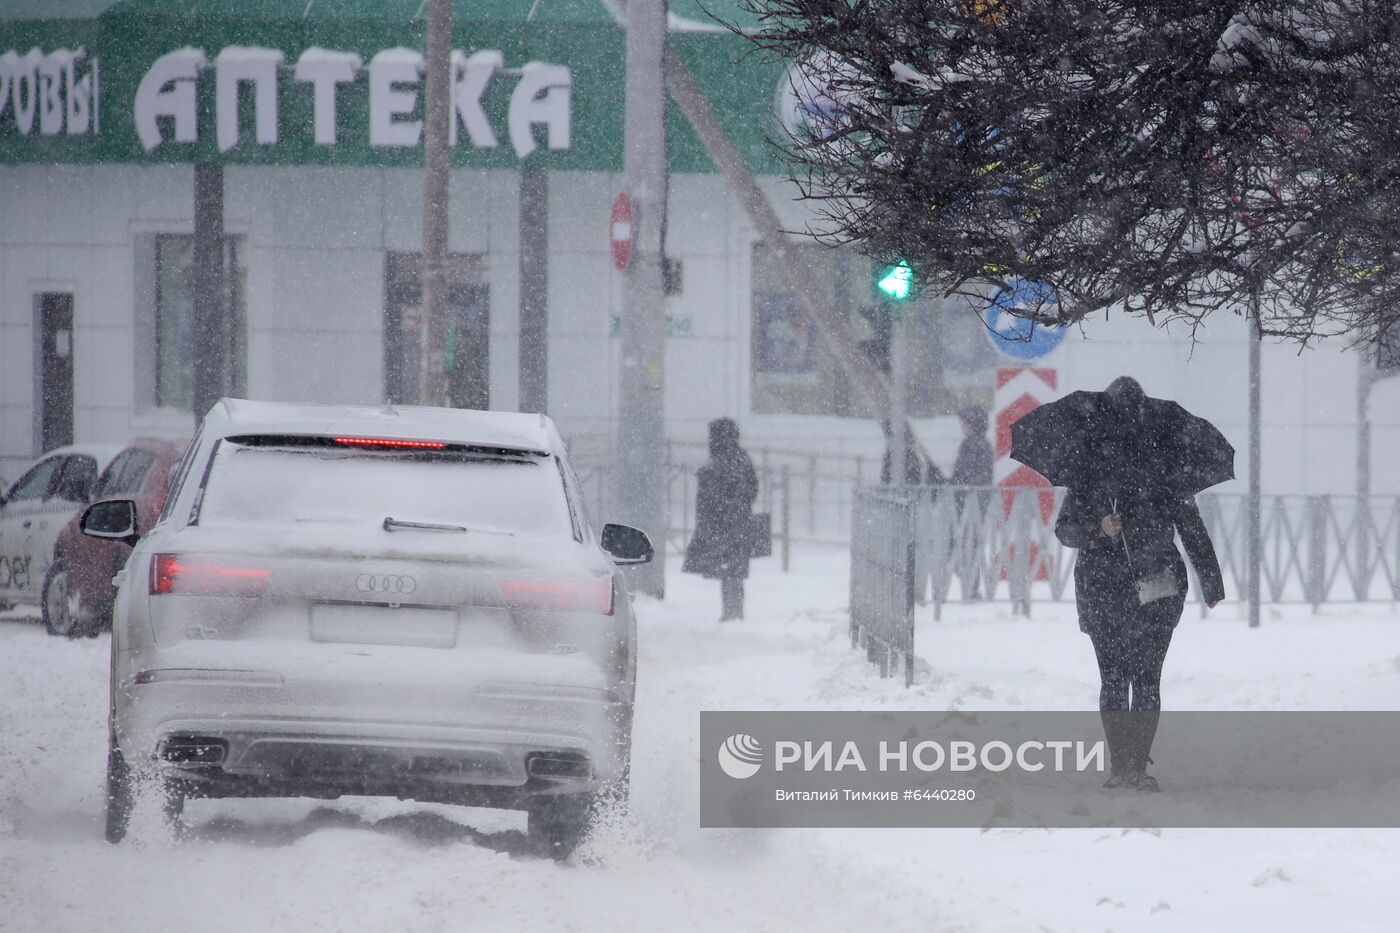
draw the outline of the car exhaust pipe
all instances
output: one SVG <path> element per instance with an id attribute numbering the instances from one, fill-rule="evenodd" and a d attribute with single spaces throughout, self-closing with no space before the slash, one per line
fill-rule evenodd
<path id="1" fill-rule="evenodd" d="M 585 754 L 570 752 L 536 752 L 528 755 L 526 759 L 526 771 L 528 776 L 546 778 L 567 778 L 590 779 L 592 775 L 591 763 Z"/>
<path id="2" fill-rule="evenodd" d="M 162 762 L 182 767 L 209 767 L 222 765 L 227 757 L 228 744 L 225 739 L 215 737 L 178 735 L 163 738 L 157 747 L 157 758 Z"/>

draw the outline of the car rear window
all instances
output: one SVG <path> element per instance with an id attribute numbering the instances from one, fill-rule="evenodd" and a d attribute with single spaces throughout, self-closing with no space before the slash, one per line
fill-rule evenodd
<path id="1" fill-rule="evenodd" d="M 244 444 L 226 439 L 219 444 L 209 468 L 198 507 L 198 524 L 208 526 L 297 522 L 345 523 L 360 526 L 382 526 L 385 519 L 463 527 L 476 531 L 572 536 L 572 522 L 560 474 L 551 458 L 530 455 L 514 456 L 464 452 L 392 451 L 319 445 Z"/>

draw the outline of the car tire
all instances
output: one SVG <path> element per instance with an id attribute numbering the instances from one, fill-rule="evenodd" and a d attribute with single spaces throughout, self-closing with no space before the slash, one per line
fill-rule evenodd
<path id="1" fill-rule="evenodd" d="M 81 616 L 72 628 L 70 637 L 76 638 L 81 637 L 96 638 L 100 633 L 110 631 L 112 626 L 113 607 L 110 602 L 93 604 L 83 600 Z"/>
<path id="2" fill-rule="evenodd" d="M 541 795 L 531 800 L 527 812 L 527 837 L 533 845 L 545 851 L 556 860 L 566 860 L 586 837 L 591 825 L 597 794 L 560 794 L 556 795 Z"/>
<path id="3" fill-rule="evenodd" d="M 79 620 L 73 617 L 69 595 L 69 575 L 64 559 L 56 557 L 45 576 L 41 594 L 41 612 L 44 625 L 49 634 L 73 638 L 83 634 Z"/>
<path id="4" fill-rule="evenodd" d="M 121 842 L 126 835 L 134 802 L 133 776 L 114 740 L 109 739 L 109 749 L 106 782 L 105 838 L 109 843 L 116 844 Z"/>

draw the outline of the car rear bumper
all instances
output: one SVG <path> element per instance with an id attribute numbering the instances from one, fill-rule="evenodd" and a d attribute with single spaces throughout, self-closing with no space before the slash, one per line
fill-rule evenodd
<path id="1" fill-rule="evenodd" d="M 333 680 L 304 668 L 295 672 L 177 667 L 144 668 L 123 683 L 114 724 L 118 744 L 129 762 L 185 778 L 197 792 L 213 796 L 381 794 L 456 801 L 485 794 L 491 806 L 514 806 L 533 794 L 590 791 L 620 778 L 627 759 L 631 706 L 596 676 L 554 665 L 550 670 L 558 684 L 508 678 L 508 669 L 491 678 L 478 667 L 446 678 L 441 671 L 388 672 L 381 681 Z M 187 750 L 201 745 L 217 749 L 203 755 Z"/>
<path id="2" fill-rule="evenodd" d="M 308 796 L 373 795 L 505 807 L 522 807 L 537 795 L 595 791 L 620 777 L 624 751 L 614 743 L 578 742 L 564 736 L 442 731 L 427 736 L 420 731 L 360 725 L 353 731 L 337 723 L 338 732 L 297 730 L 306 723 L 202 722 L 166 722 L 151 759 L 157 770 L 166 777 L 180 779 L 187 793 L 196 796 Z"/>

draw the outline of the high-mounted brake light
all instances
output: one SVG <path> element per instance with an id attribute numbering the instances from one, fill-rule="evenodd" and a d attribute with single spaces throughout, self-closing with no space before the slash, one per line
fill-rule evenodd
<path id="1" fill-rule="evenodd" d="M 613 580 L 609 575 L 585 579 L 530 579 L 501 581 L 501 591 L 507 606 L 516 609 L 539 609 L 588 612 L 611 616 L 614 612 L 614 591 Z"/>
<path id="2" fill-rule="evenodd" d="M 444 442 L 415 440 L 383 438 L 355 437 L 335 437 L 334 441 L 339 444 L 357 446 L 432 449 L 443 449 L 448 445 Z"/>
<path id="3" fill-rule="evenodd" d="M 151 565 L 149 595 L 181 594 L 259 597 L 263 592 L 271 575 L 271 567 L 242 565 L 230 562 L 227 558 L 162 553 L 154 555 Z"/>

